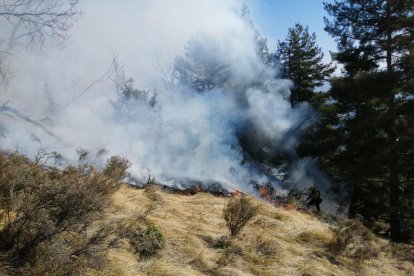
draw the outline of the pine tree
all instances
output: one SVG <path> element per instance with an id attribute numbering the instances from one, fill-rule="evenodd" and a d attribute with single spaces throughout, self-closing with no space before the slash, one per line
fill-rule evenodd
<path id="1" fill-rule="evenodd" d="M 230 75 L 229 64 L 223 63 L 219 46 L 220 46 L 219 42 L 212 39 L 209 44 L 205 44 L 201 39 L 193 39 L 188 41 L 185 51 L 185 57 L 178 56 L 175 60 L 174 67 L 176 74 L 176 78 L 181 85 L 191 88 L 198 92 L 208 91 L 217 88 L 223 88 L 228 82 Z"/>
<path id="2" fill-rule="evenodd" d="M 300 102 L 307 101 L 311 101 L 317 87 L 323 85 L 325 79 L 331 75 L 334 69 L 330 65 L 326 65 L 322 63 L 324 55 L 321 49 L 316 44 L 316 36 L 314 33 L 310 34 L 308 28 L 309 27 L 304 27 L 300 24 L 295 24 L 295 28 L 289 28 L 287 38 L 283 41 L 278 41 L 277 50 L 274 57 L 280 62 L 282 69 L 283 76 L 293 81 L 293 86 L 291 90 L 291 97 L 290 99 L 292 106 Z"/>
<path id="3" fill-rule="evenodd" d="M 353 184 L 352 203 L 354 207 L 361 202 L 360 198 L 364 196 L 365 208 L 376 209 L 378 217 L 382 211 L 375 202 L 380 203 L 388 208 L 388 220 L 390 224 L 390 238 L 394 241 L 402 241 L 402 224 L 410 224 L 413 220 L 413 207 L 406 196 L 413 187 L 413 145 L 414 121 L 413 106 L 413 53 L 414 23 L 413 14 L 414 0 L 343 0 L 324 4 L 332 20 L 325 18 L 327 32 L 338 40 L 338 52 L 335 56 L 336 60 L 344 65 L 345 76 L 333 82 L 330 93 L 337 109 L 339 119 L 335 131 L 338 137 L 342 137 L 341 153 L 336 149 L 336 156 L 342 156 L 342 161 L 335 164 L 336 168 L 348 168 L 347 172 Z M 389 193 L 385 201 L 378 201 L 382 196 L 375 193 L 380 191 Z M 377 189 L 380 182 L 381 189 Z"/>
<path id="4" fill-rule="evenodd" d="M 256 45 L 256 52 L 258 56 L 263 62 L 264 63 L 269 65 L 273 65 L 274 61 L 273 57 L 269 51 L 269 49 L 267 45 L 267 39 L 262 37 L 260 33 L 256 27 L 250 14 L 250 11 L 246 4 L 243 4 L 242 8 L 241 9 L 241 17 L 249 28 L 254 34 L 254 37 Z"/>
<path id="5" fill-rule="evenodd" d="M 192 89 L 198 92 L 210 91 L 214 89 L 232 86 L 239 86 L 240 84 L 229 83 L 231 73 L 229 68 L 230 64 L 223 63 L 223 56 L 228 55 L 224 49 L 220 46 L 220 41 L 212 37 L 207 40 L 201 40 L 197 38 L 190 39 L 187 44 L 185 50 L 185 55 L 176 57 L 174 64 L 175 79 L 179 84 Z M 274 66 L 273 55 L 270 54 L 267 44 L 267 39 L 262 37 L 254 24 L 247 6 L 242 5 L 240 16 L 244 23 L 248 32 L 251 32 L 255 45 L 256 55 L 263 63 L 269 66 Z"/>

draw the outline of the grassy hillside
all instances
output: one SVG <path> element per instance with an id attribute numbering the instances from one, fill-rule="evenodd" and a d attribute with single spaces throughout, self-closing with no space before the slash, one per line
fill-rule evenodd
<path id="1" fill-rule="evenodd" d="M 153 188 L 148 192 L 123 186 L 114 196 L 114 208 L 108 216 L 127 218 L 143 206 L 155 204 L 157 208 L 147 217 L 149 222 L 159 225 L 166 237 L 166 246 L 156 257 L 145 260 L 138 260 L 127 247 L 111 250 L 110 255 L 113 268 L 121 275 L 141 274 L 156 275 L 359 275 L 409 275 L 414 273 L 413 256 L 413 249 L 407 246 L 390 245 L 387 241 L 373 236 L 368 230 L 356 222 L 343 222 L 336 225 L 324 222 L 313 215 L 271 206 L 257 199 L 256 204 L 260 205 L 260 213 L 245 228 L 238 237 L 224 245 L 221 242 L 228 233 L 222 213 L 229 198 L 215 196 L 205 193 L 200 193 L 190 196 L 162 192 Z M 336 236 L 340 235 L 340 242 Z"/>
<path id="2" fill-rule="evenodd" d="M 103 170 L 87 164 L 81 158 L 78 165 L 59 170 L 42 166 L 42 157 L 33 163 L 20 155 L 0 153 L 0 274 L 11 275 L 231 275 L 414 275 L 414 248 L 407 245 L 391 245 L 385 240 L 375 236 L 357 221 L 337 221 L 294 209 L 276 208 L 261 200 L 253 199 L 253 204 L 259 207 L 259 212 L 235 238 L 230 238 L 223 215 L 223 210 L 231 199 L 200 192 L 190 196 L 164 191 L 153 185 L 143 189 L 136 189 L 120 183 L 125 173 L 127 162 L 119 157 L 111 158 Z"/>

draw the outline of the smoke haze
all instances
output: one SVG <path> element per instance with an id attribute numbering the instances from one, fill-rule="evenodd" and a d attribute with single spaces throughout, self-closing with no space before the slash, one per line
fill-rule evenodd
<path id="1" fill-rule="evenodd" d="M 90 151 L 90 160 L 102 166 L 105 159 L 114 154 L 128 158 L 132 164 L 130 172 L 138 180 L 145 181 L 150 170 L 157 180 L 169 184 L 178 179 L 193 179 L 209 182 L 220 182 L 228 188 L 248 189 L 248 180 L 266 181 L 267 177 L 261 174 L 253 164 L 246 163 L 239 144 L 239 136 L 248 124 L 254 124 L 255 136 L 260 136 L 266 147 L 258 143 L 255 147 L 269 151 L 282 144 L 293 151 L 297 141 L 291 130 L 302 122 L 307 106 L 292 109 L 288 100 L 290 81 L 275 78 L 277 72 L 275 68 L 265 65 L 257 55 L 255 33 L 247 22 L 240 17 L 241 1 L 198 1 L 186 0 L 164 1 L 85 1 L 81 7 L 83 15 L 71 31 L 71 39 L 60 43 L 50 43 L 42 49 L 24 49 L 16 47 L 9 64 L 15 71 L 8 85 L 2 87 L 1 103 L 7 103 L 8 108 L 1 117 L 1 148 L 18 149 L 30 157 L 40 148 L 61 153 L 69 160 L 76 160 L 76 149 L 83 148 Z M 177 56 L 184 56 L 190 44 L 200 46 L 193 51 L 207 61 L 214 60 L 226 65 L 226 81 L 223 86 L 204 93 L 199 93 L 174 81 L 174 61 Z M 134 79 L 134 87 L 149 91 L 148 98 L 120 109 L 116 107 L 119 100 L 113 80 L 112 60 L 115 55 L 122 66 L 126 75 Z M 16 113 L 16 109 L 31 120 L 25 120 Z M 296 176 L 301 182 L 307 176 Z"/>

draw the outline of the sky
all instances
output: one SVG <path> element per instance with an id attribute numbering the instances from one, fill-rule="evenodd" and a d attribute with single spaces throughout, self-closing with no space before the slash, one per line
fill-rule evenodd
<path id="1" fill-rule="evenodd" d="M 323 7 L 323 2 L 329 2 L 331 1 L 313 0 L 247 0 L 246 5 L 248 6 L 256 26 L 262 35 L 268 39 L 268 46 L 273 52 L 276 47 L 277 41 L 285 39 L 289 28 L 293 27 L 295 23 L 300 23 L 305 26 L 308 26 L 310 31 L 316 33 L 317 42 L 318 46 L 322 48 L 325 54 L 325 62 L 330 60 L 329 51 L 336 51 L 336 45 L 333 39 L 324 30 L 324 18 L 327 14 Z"/>

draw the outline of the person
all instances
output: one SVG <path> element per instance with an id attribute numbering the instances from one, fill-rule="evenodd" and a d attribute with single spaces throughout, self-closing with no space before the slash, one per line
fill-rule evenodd
<path id="1" fill-rule="evenodd" d="M 315 205 L 316 208 L 319 212 L 320 210 L 320 206 L 319 206 L 322 201 L 321 195 L 320 192 L 314 184 L 313 183 L 309 189 L 309 193 L 307 199 L 307 207 L 308 209 L 311 205 Z"/>

